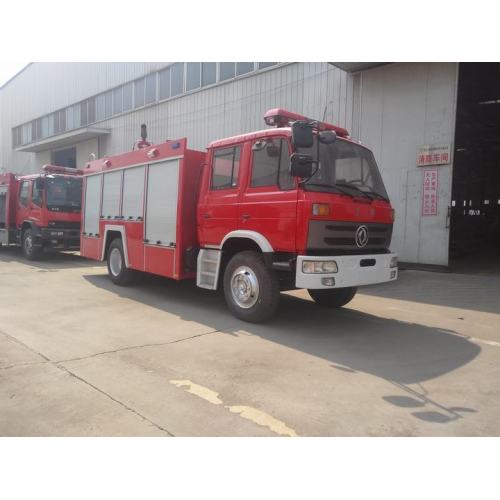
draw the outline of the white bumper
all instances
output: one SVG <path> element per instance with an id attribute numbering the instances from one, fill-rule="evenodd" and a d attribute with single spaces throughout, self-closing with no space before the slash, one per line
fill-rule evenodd
<path id="1" fill-rule="evenodd" d="M 390 281 L 397 279 L 398 271 L 397 267 L 390 267 L 391 259 L 398 256 L 394 253 L 386 254 L 360 255 L 326 256 L 298 256 L 296 270 L 296 288 L 321 289 L 350 287 L 374 284 Z M 304 260 L 309 261 L 336 261 L 338 270 L 336 273 L 314 274 L 302 273 L 302 264 Z M 335 282 L 333 286 L 323 285 L 322 278 L 334 278 Z"/>

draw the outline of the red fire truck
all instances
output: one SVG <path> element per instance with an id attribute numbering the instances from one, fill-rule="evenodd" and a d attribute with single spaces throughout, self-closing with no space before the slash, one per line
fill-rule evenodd
<path id="1" fill-rule="evenodd" d="M 81 198 L 82 180 L 83 171 L 52 165 L 43 165 L 41 173 L 23 176 L 17 176 L 11 173 L 0 174 L 0 245 L 16 244 L 21 245 L 25 257 L 31 260 L 39 259 L 44 249 L 49 247 L 59 249 L 78 249 L 80 241 Z"/>
<path id="2" fill-rule="evenodd" d="M 265 123 L 275 127 L 211 142 L 206 153 L 188 149 L 186 138 L 153 145 L 145 142 L 144 147 L 131 152 L 94 161 L 86 165 L 93 171 L 84 176 L 81 247 L 82 256 L 107 262 L 110 278 L 117 286 L 130 284 L 139 270 L 179 280 L 196 278 L 197 286 L 213 290 L 222 287 L 228 307 L 234 315 L 246 321 L 257 322 L 269 318 L 278 306 L 280 291 L 304 287 L 318 304 L 333 307 L 343 306 L 353 298 L 358 287 L 397 279 L 397 256 L 389 251 L 394 215 L 373 155 L 368 149 L 350 139 L 347 130 L 279 109 L 266 112 Z"/>

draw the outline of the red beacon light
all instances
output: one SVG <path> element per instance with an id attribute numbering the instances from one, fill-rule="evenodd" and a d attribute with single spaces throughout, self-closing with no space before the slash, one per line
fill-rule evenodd
<path id="1" fill-rule="evenodd" d="M 290 126 L 294 121 L 303 121 L 314 122 L 317 124 L 319 131 L 328 130 L 335 131 L 338 136 L 348 138 L 350 133 L 344 128 L 323 122 L 316 121 L 302 115 L 285 110 L 281 108 L 276 108 L 267 111 L 264 116 L 265 125 L 280 127 Z"/>
<path id="2" fill-rule="evenodd" d="M 51 174 L 77 175 L 83 175 L 83 171 L 80 169 L 65 167 L 54 165 L 47 164 L 42 166 L 42 170 L 44 173 Z"/>

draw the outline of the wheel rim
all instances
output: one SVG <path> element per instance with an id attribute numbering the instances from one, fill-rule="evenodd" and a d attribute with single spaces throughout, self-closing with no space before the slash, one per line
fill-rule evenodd
<path id="1" fill-rule="evenodd" d="M 244 266 L 240 266 L 232 273 L 231 280 L 231 290 L 232 298 L 239 307 L 247 309 L 255 305 L 259 297 L 259 285 L 257 277 L 251 268 Z"/>
<path id="2" fill-rule="evenodd" d="M 27 255 L 28 253 L 28 255 L 32 253 L 33 246 L 33 242 L 31 234 L 29 234 L 25 236 L 24 244 L 24 248 Z"/>
<path id="3" fill-rule="evenodd" d="M 122 258 L 121 253 L 118 248 L 113 248 L 111 251 L 109 261 L 109 265 L 111 273 L 115 276 L 117 276 L 120 274 L 122 267 Z"/>

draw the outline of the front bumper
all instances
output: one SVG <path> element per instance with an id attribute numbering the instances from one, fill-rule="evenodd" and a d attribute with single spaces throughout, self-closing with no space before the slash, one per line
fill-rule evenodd
<path id="1" fill-rule="evenodd" d="M 379 283 L 396 280 L 398 275 L 398 267 L 390 267 L 391 259 L 398 256 L 394 253 L 388 253 L 386 254 L 352 255 L 332 256 L 307 256 L 299 255 L 297 258 L 295 287 L 299 288 L 314 289 L 326 289 L 333 288 L 354 287 Z M 336 273 L 307 274 L 302 271 L 302 265 L 303 261 L 332 261 L 336 261 L 338 270 Z M 334 278 L 334 285 L 329 286 L 322 283 L 323 278 Z"/>
<path id="2" fill-rule="evenodd" d="M 66 249 L 75 248 L 79 248 L 80 242 L 80 233 L 79 229 L 55 228 L 43 228 L 40 232 L 40 239 L 39 243 L 45 246 L 56 248 L 62 248 Z"/>

